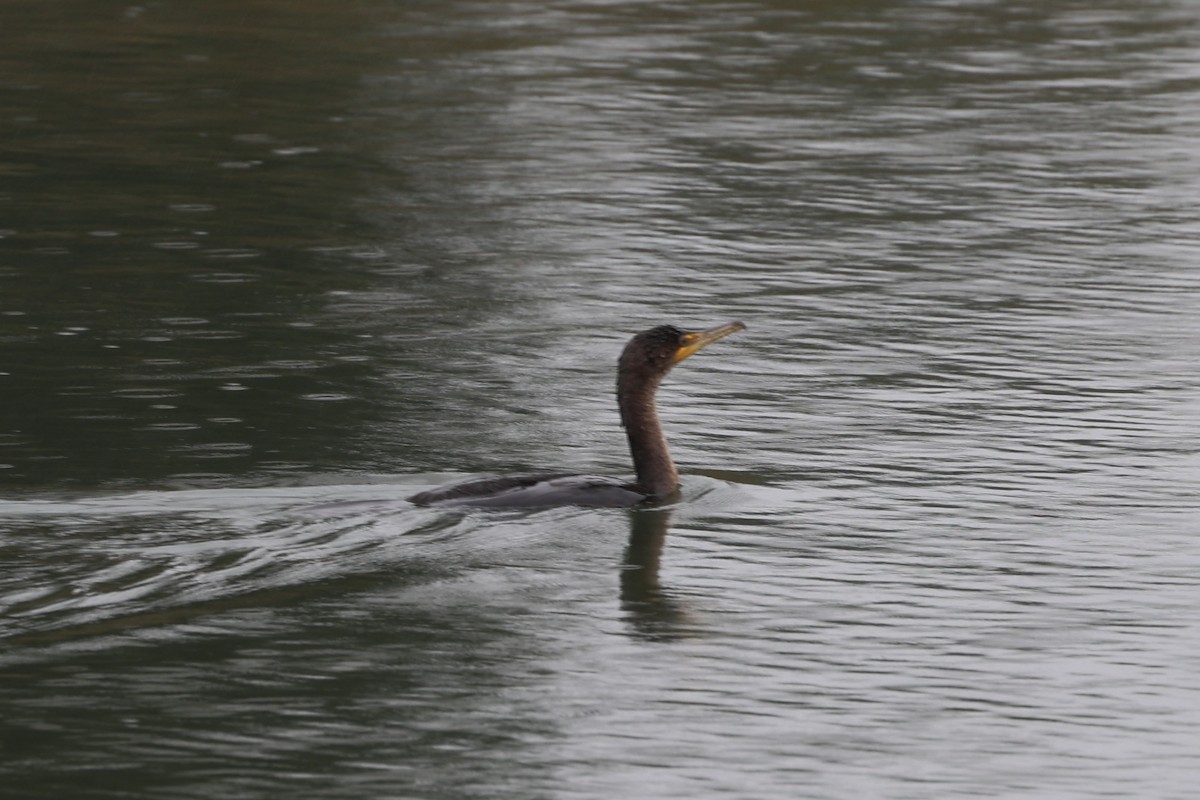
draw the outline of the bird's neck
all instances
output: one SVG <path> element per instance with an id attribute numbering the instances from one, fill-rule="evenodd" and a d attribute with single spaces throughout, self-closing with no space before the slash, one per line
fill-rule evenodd
<path id="1" fill-rule="evenodd" d="M 659 381 L 636 381 L 622 372 L 618 377 L 618 401 L 622 422 L 627 436 L 639 486 L 656 498 L 665 498 L 678 490 L 678 474 L 670 454 L 658 415 L 655 399 Z"/>

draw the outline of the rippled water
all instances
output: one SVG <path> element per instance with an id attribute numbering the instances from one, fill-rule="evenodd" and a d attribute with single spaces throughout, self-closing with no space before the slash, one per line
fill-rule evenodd
<path id="1" fill-rule="evenodd" d="M 1198 454 L 1200 334 L 1195 198 L 1200 192 L 1200 26 L 1192 3 L 484 3 L 289 2 L 108 5 L 71 1 L 0 6 L 0 334 L 0 795 L 16 797 L 848 797 L 1190 798 L 1200 768 Z M 628 334 L 660 322 L 705 326 L 734 319 L 749 327 L 676 369 L 660 395 L 685 494 L 669 510 L 467 513 L 411 508 L 404 495 L 462 477 L 543 467 L 624 474 L 630 469 L 611 396 L 614 358 Z"/>

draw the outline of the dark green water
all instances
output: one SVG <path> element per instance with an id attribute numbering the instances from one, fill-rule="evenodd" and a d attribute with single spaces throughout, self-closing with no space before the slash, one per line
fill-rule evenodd
<path id="1" fill-rule="evenodd" d="M 1187 2 L 704 3 L 105 2 L 18 0 L 0 5 L 0 762 L 0 797 L 25 798 L 959 798 L 1191 798 L 1200 761 L 1197 448 L 1200 278 L 1200 9 Z M 700 327 L 735 319 L 749 327 L 674 371 L 659 398 L 685 488 L 678 505 L 657 513 L 571 509 L 467 514 L 409 507 L 403 496 L 460 477 L 542 468 L 625 474 L 630 468 L 611 395 L 615 357 L 629 334 L 662 321 Z"/>

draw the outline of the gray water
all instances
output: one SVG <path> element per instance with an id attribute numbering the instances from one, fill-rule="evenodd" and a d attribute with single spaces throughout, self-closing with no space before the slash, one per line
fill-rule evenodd
<path id="1" fill-rule="evenodd" d="M 0 4 L 0 796 L 7 798 L 1151 798 L 1193 798 L 1200 771 L 1200 615 L 1196 424 L 1200 416 L 1200 8 L 1189 2 L 506 2 L 342 0 L 109 3 L 66 0 Z M 749 327 L 676 368 L 659 397 L 685 490 L 669 509 L 470 513 L 412 508 L 402 497 L 455 479 L 541 468 L 628 474 L 628 458 L 611 397 L 614 359 L 629 334 L 662 322 L 701 327 L 736 319 Z"/>

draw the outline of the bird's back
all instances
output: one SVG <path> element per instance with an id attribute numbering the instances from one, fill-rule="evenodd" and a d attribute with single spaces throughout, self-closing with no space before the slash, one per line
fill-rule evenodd
<path id="1" fill-rule="evenodd" d="M 547 507 L 552 506 L 615 507 L 632 507 L 650 499 L 646 493 L 629 483 L 606 477 L 563 473 L 537 473 L 531 474 L 480 479 L 422 492 L 407 498 L 413 504 L 425 506 L 455 506 L 509 508 Z"/>

